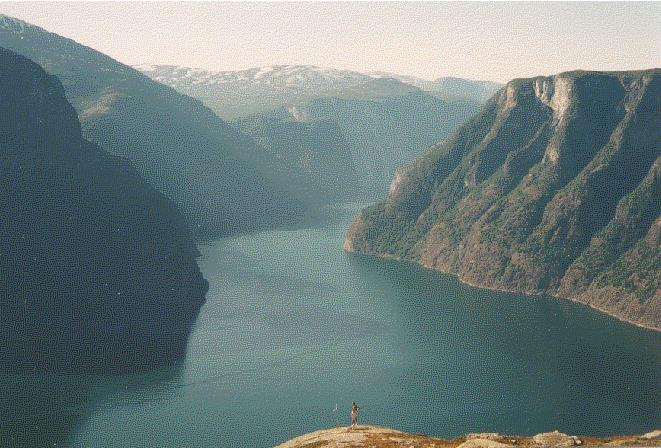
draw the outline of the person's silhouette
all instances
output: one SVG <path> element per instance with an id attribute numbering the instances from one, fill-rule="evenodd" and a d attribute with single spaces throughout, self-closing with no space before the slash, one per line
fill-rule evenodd
<path id="1" fill-rule="evenodd" d="M 351 428 L 355 428 L 357 425 L 359 407 L 355 402 L 352 403 L 351 414 Z"/>

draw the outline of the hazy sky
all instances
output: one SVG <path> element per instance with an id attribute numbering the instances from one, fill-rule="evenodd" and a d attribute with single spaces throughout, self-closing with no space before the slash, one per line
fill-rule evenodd
<path id="1" fill-rule="evenodd" d="M 17 17 L 92 47 L 130 65 L 152 63 L 230 70 L 277 64 L 307 64 L 364 71 L 379 70 L 430 78 L 449 76 L 506 81 L 512 78 L 549 74 L 574 69 L 615 70 L 649 68 L 661 65 L 661 3 L 371 3 L 61 3 L 0 3 L 0 13 Z"/>

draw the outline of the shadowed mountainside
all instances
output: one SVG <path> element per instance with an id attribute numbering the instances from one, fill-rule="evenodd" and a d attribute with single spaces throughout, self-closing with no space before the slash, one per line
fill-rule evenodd
<path id="1" fill-rule="evenodd" d="M 33 62 L 4 49 L 0 49 L 0 303 L 0 318 L 0 364 L 3 368 L 33 371 L 90 371 L 139 370 L 175 362 L 183 357 L 189 333 L 203 302 L 208 286 L 194 259 L 199 255 L 189 235 L 182 217 L 171 202 L 144 181 L 126 160 L 108 154 L 82 137 L 75 110 L 66 100 L 61 82 Z"/>
<path id="2" fill-rule="evenodd" d="M 88 47 L 13 18 L 0 15 L 0 45 L 25 56 L 41 65 L 48 72 L 57 76 L 64 86 L 67 98 L 77 110 L 85 138 L 99 145 L 112 154 L 128 158 L 139 172 L 153 185 L 176 203 L 196 236 L 205 237 L 296 223 L 306 213 L 306 205 L 290 191 L 286 180 L 272 173 L 272 167 L 278 163 L 262 151 L 246 136 L 241 134 L 196 100 L 152 80 L 138 71 Z"/>
<path id="3" fill-rule="evenodd" d="M 283 172 L 283 176 L 287 176 L 306 203 L 322 205 L 354 200 L 358 197 L 361 184 L 352 158 L 351 147 L 337 125 L 330 121 L 310 122 L 297 121 L 283 110 L 271 113 L 253 116 L 237 121 L 236 125 L 239 130 L 251 136 L 265 151 L 288 167 L 287 172 Z"/>

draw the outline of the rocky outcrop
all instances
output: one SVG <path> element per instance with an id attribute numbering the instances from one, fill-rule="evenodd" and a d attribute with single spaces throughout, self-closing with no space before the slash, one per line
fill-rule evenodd
<path id="1" fill-rule="evenodd" d="M 647 327 L 661 329 L 661 190 L 660 113 L 661 69 L 633 72 L 571 72 L 554 76 L 511 81 L 489 101 L 480 114 L 447 139 L 433 147 L 412 164 L 400 170 L 386 200 L 362 211 L 349 229 L 345 248 L 352 251 L 411 260 L 436 270 L 458 274 L 463 281 L 477 286 L 530 294 L 546 294 L 577 300 L 620 318 Z"/>
<path id="2" fill-rule="evenodd" d="M 557 431 L 529 436 L 519 436 L 503 435 L 495 433 L 473 434 L 452 439 L 441 439 L 419 434 L 411 434 L 380 426 L 361 425 L 354 429 L 342 427 L 316 431 L 293 439 L 276 446 L 275 448 L 390 448 L 402 447 L 431 448 L 502 448 L 520 446 L 539 448 L 546 447 L 589 446 L 652 446 L 655 442 L 643 436 L 589 437 L 568 436 Z"/>
<path id="3" fill-rule="evenodd" d="M 187 338 L 201 306 L 208 286 L 194 260 L 198 253 L 189 235 L 183 218 L 172 203 L 143 180 L 126 160 L 112 156 L 83 138 L 75 110 L 65 98 L 61 83 L 32 61 L 0 48 L 0 310 L 0 368 L 33 371 L 121 371 L 146 369 L 180 360 L 185 353 Z"/>
<path id="4" fill-rule="evenodd" d="M 458 445 L 458 448 L 505 448 L 513 445 L 505 444 L 492 439 L 472 438 Z"/>
<path id="5" fill-rule="evenodd" d="M 405 433 L 388 428 L 373 426 L 360 426 L 354 429 L 343 427 L 317 431 L 296 438 L 279 445 L 275 448 L 329 447 L 330 448 L 342 448 L 360 446 L 367 446 L 368 441 L 374 437 L 385 438 L 400 440 Z"/>
<path id="6" fill-rule="evenodd" d="M 535 435 L 532 439 L 535 444 L 542 446 L 565 447 L 570 447 L 580 445 L 582 444 L 582 441 L 578 438 L 574 436 L 569 436 L 556 430 L 552 432 L 543 433 Z"/>

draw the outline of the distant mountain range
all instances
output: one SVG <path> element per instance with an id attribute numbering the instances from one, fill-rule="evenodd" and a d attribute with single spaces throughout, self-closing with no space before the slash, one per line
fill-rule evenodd
<path id="1" fill-rule="evenodd" d="M 295 122 L 297 128 L 314 127 L 317 141 L 344 142 L 342 149 L 337 152 L 335 162 L 319 169 L 316 178 L 321 178 L 325 173 L 341 181 L 352 193 L 349 199 L 358 200 L 373 200 L 384 195 L 387 191 L 388 181 L 400 166 L 413 160 L 421 151 L 448 134 L 479 111 L 479 103 L 468 101 L 446 101 L 419 89 L 394 79 L 375 79 L 343 89 L 337 89 L 325 96 L 321 96 L 305 101 L 300 101 L 267 113 L 258 114 L 234 121 L 240 130 L 252 136 L 276 153 L 286 153 L 288 147 L 294 139 L 293 134 L 287 131 Z M 313 153 L 320 149 L 313 139 L 299 141 Z M 269 132 L 282 136 L 279 147 L 273 147 L 274 138 L 269 136 Z M 351 183 L 341 173 L 352 173 L 354 179 Z M 326 153 L 326 158 L 333 156 Z"/>
<path id="2" fill-rule="evenodd" d="M 324 69 L 312 66 L 290 66 L 286 65 L 256 68 L 240 71 L 213 71 L 165 65 L 152 66 L 144 65 L 135 67 L 154 80 L 172 87 L 180 92 L 198 99 L 224 119 L 231 119 L 268 111 L 316 96 L 327 90 L 341 89 L 365 82 L 371 78 L 367 75 L 350 71 Z"/>
<path id="3" fill-rule="evenodd" d="M 412 160 L 424 149 L 447 135 L 479 110 L 479 102 L 454 95 L 452 99 L 445 99 L 436 92 L 429 92 L 396 79 L 308 66 L 278 66 L 235 72 L 212 72 L 168 66 L 144 67 L 138 68 L 154 79 L 202 101 L 221 116 L 234 119 L 237 129 L 253 138 L 280 161 L 288 163 L 297 176 L 290 176 L 298 191 L 306 192 L 305 197 L 322 203 L 340 200 L 356 200 L 375 199 L 387 191 L 388 180 L 399 166 Z M 316 166 L 300 169 L 309 162 Z M 333 142 L 325 146 L 320 142 Z"/>
<path id="4" fill-rule="evenodd" d="M 281 174 L 288 170 L 255 145 L 253 141 L 219 118 L 199 101 L 182 94 L 103 54 L 65 38 L 7 16 L 0 16 L 0 46 L 10 49 L 38 63 L 62 81 L 68 99 L 76 109 L 82 126 L 83 136 L 113 154 L 128 158 L 145 178 L 160 191 L 172 199 L 183 213 L 190 228 L 199 238 L 295 223 L 307 212 L 308 205 L 303 202 Z"/>
<path id="5" fill-rule="evenodd" d="M 349 251 L 413 261 L 434 269 L 458 274 L 461 279 L 476 286 L 534 294 L 549 294 L 582 302 L 623 319 L 661 330 L 661 125 L 661 69 L 633 72 L 567 72 L 556 76 L 513 80 L 487 103 L 478 115 L 394 176 L 387 199 L 361 211 L 350 227 L 344 247 Z"/>
<path id="6" fill-rule="evenodd" d="M 409 86 L 423 90 L 447 100 L 467 100 L 484 102 L 503 85 L 486 81 L 476 81 L 454 78 L 442 78 L 432 81 L 382 72 L 364 73 L 305 65 L 286 65 L 262 67 L 239 71 L 213 71 L 166 65 L 143 65 L 136 68 L 158 82 L 168 85 L 180 92 L 198 99 L 217 113 L 220 117 L 231 120 L 253 114 L 266 112 L 322 96 L 336 96 L 339 91 L 345 91 L 366 84 L 374 79 L 385 78 L 396 79 Z"/>
<path id="7" fill-rule="evenodd" d="M 149 369 L 162 364 L 170 364 L 183 358 L 189 333 L 201 307 L 208 287 L 194 259 L 199 254 L 188 232 L 183 218 L 172 202 L 145 182 L 126 159 L 113 156 L 83 138 L 76 112 L 64 95 L 62 84 L 36 64 L 10 51 L 0 48 L 0 309 L 0 368 L 34 371 L 118 371 Z"/>
<path id="8" fill-rule="evenodd" d="M 503 86 L 502 84 L 490 81 L 479 81 L 453 77 L 441 77 L 434 80 L 429 80 L 408 76 L 399 75 L 386 72 L 370 72 L 370 76 L 381 78 L 393 78 L 431 93 L 445 99 L 466 99 L 481 102 L 485 102 Z"/>

